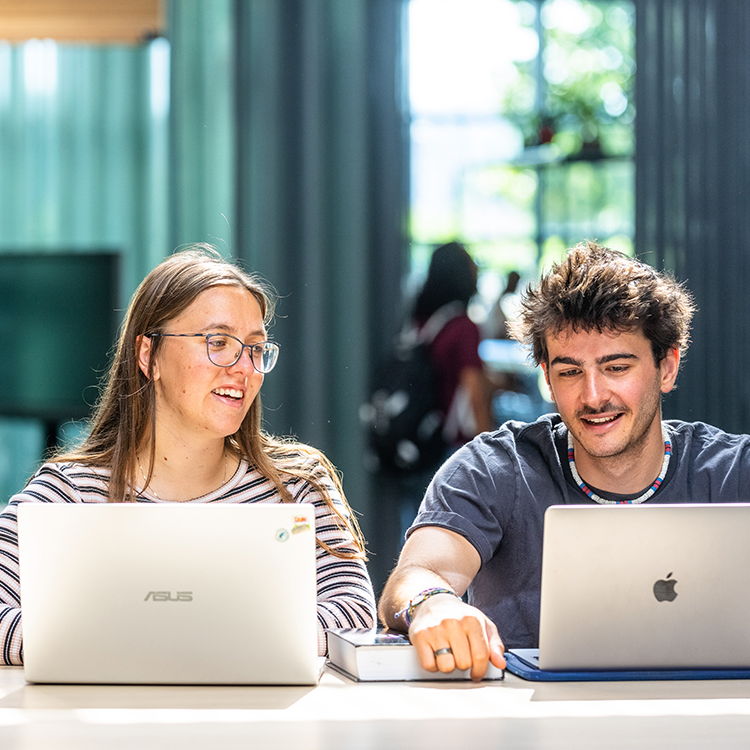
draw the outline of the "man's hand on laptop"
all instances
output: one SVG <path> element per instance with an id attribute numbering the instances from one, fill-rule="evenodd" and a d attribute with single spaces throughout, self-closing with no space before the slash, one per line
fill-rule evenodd
<path id="1" fill-rule="evenodd" d="M 428 671 L 449 672 L 456 668 L 461 670 L 470 669 L 472 680 L 480 680 L 484 677 L 489 662 L 500 668 L 505 668 L 504 647 L 494 624 L 479 610 L 465 603 L 452 594 L 438 594 L 425 601 L 419 606 L 409 629 L 409 638 L 416 648 L 420 665 Z"/>

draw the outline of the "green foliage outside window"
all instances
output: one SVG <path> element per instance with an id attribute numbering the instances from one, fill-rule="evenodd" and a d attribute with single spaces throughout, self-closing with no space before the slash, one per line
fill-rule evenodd
<path id="1" fill-rule="evenodd" d="M 634 109 L 633 94 L 634 50 L 634 11 L 632 3 L 619 0 L 412 0 L 412 25 L 435 23 L 428 35 L 433 57 L 418 58 L 429 45 L 414 44 L 411 65 L 456 72 L 464 88 L 446 86 L 447 76 L 444 72 L 432 110 L 415 84 L 412 102 L 413 191 L 411 224 L 413 269 L 424 270 L 433 246 L 457 238 L 465 242 L 486 275 L 499 280 L 488 286 L 494 294 L 511 268 L 529 279 L 578 241 L 589 237 L 626 252 L 633 252 L 634 214 Z M 469 91 L 477 80 L 486 85 L 489 69 L 494 82 L 494 94 L 485 94 L 485 105 L 470 101 Z M 452 109 L 451 91 L 458 92 Z M 474 70 L 466 66 L 476 59 Z"/>
<path id="2" fill-rule="evenodd" d="M 633 29 L 634 25 L 633 10 L 630 2 L 591 2 L 584 0 L 549 0 L 542 4 L 538 19 L 526 13 L 527 25 L 542 29 L 541 59 L 517 62 L 518 76 L 513 87 L 507 90 L 501 104 L 501 111 L 522 131 L 526 147 L 552 142 L 566 156 L 588 151 L 592 155 L 623 156 L 633 154 L 633 124 L 635 112 L 633 101 L 634 45 Z"/>

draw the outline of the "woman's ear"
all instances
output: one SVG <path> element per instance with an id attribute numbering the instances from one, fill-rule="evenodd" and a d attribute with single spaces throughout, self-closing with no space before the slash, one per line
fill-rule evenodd
<path id="1" fill-rule="evenodd" d="M 150 337 L 143 335 L 139 335 L 136 340 L 136 353 L 139 367 L 148 380 L 151 376 L 149 369 L 151 358 L 151 347 L 152 341 Z M 155 372 L 153 377 L 156 377 Z"/>

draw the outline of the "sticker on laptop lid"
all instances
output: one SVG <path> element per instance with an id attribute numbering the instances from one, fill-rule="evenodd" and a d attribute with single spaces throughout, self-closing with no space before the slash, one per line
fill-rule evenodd
<path id="1" fill-rule="evenodd" d="M 294 535 L 307 531 L 311 529 L 310 521 L 308 515 L 304 514 L 294 515 L 294 525 L 292 528 L 291 533 Z"/>
<path id="2" fill-rule="evenodd" d="M 291 535 L 297 535 L 311 530 L 312 526 L 309 515 L 303 514 L 293 515 L 293 526 L 292 524 L 291 532 L 285 528 L 281 528 L 276 531 L 275 537 L 277 541 L 284 542 L 288 540 Z"/>

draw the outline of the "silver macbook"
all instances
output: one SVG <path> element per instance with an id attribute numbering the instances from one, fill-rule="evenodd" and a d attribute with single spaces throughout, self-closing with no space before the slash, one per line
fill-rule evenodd
<path id="1" fill-rule="evenodd" d="M 750 504 L 708 504 L 656 505 L 618 506 L 553 506 L 546 511 L 544 528 L 539 653 L 540 670 L 602 670 L 732 668 L 750 668 Z"/>
<path id="2" fill-rule="evenodd" d="M 317 654 L 315 542 L 315 514 L 312 505 L 80 504 L 26 504 L 18 508 L 25 675 L 29 682 L 159 684 L 316 684 L 322 663 Z"/>

